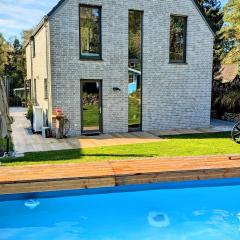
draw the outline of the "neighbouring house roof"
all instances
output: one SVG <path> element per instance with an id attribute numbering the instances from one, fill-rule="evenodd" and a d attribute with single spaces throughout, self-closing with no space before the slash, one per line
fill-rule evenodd
<path id="1" fill-rule="evenodd" d="M 132 68 L 128 68 L 128 71 L 132 73 L 134 73 L 138 75 L 141 75 L 141 71 L 136 70 Z"/>
<path id="2" fill-rule="evenodd" d="M 47 15 L 43 17 L 43 18 L 40 22 L 36 27 L 33 32 L 32 36 L 31 37 L 35 36 L 40 29 L 41 29 L 45 22 L 66 0 L 60 0 L 52 9 Z M 192 0 L 195 5 L 199 11 L 205 21 L 214 35 L 215 35 L 216 30 L 213 25 L 208 18 L 204 10 L 200 4 L 199 4 L 198 0 Z M 29 40 L 26 44 L 26 47 L 29 44 L 30 38 Z"/>
<path id="3" fill-rule="evenodd" d="M 221 81 L 223 83 L 229 83 L 234 81 L 238 75 L 239 69 L 239 67 L 237 63 L 235 64 L 222 64 L 219 70 L 214 76 L 214 80 Z"/>

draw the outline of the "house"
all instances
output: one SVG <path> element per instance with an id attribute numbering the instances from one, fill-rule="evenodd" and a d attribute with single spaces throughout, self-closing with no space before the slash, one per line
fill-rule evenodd
<path id="1" fill-rule="evenodd" d="M 135 70 L 137 69 L 129 68 L 128 67 L 129 73 L 129 79 L 128 90 L 128 94 L 131 94 L 137 91 L 137 89 L 139 89 L 141 82 L 141 71 Z"/>
<path id="2" fill-rule="evenodd" d="M 217 71 L 214 73 L 214 77 L 212 95 L 212 100 L 213 104 L 212 107 L 212 117 L 216 118 L 220 118 L 224 120 L 231 121 L 240 121 L 239 108 L 238 100 L 240 85 L 240 69 L 238 63 L 234 63 L 232 64 L 221 64 Z"/>
<path id="3" fill-rule="evenodd" d="M 232 85 L 238 83 L 239 85 L 239 69 L 240 69 L 238 64 L 236 63 L 232 64 L 222 64 L 219 69 L 214 75 L 214 78 L 215 82 L 218 82 L 222 84 L 227 86 Z"/>
<path id="4" fill-rule="evenodd" d="M 54 129 L 54 110 L 60 107 L 70 124 L 70 135 L 94 133 L 101 133 L 156 130 L 165 129 L 176 129 L 206 127 L 210 125 L 212 70 L 214 31 L 196 0 L 145 0 L 141 1 L 133 0 L 110 1 L 106 0 L 61 0 L 42 20 L 35 29 L 26 46 L 27 70 L 27 81 L 31 88 L 31 97 L 35 104 L 41 106 L 43 110 L 44 125 L 48 125 Z M 134 87 L 129 92 L 133 72 L 138 79 Z"/>

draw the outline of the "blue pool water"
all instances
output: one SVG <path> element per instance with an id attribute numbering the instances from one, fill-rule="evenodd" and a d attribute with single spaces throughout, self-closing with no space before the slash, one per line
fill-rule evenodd
<path id="1" fill-rule="evenodd" d="M 70 191 L 51 193 L 46 194 L 42 193 L 5 196 L 0 196 L 0 240 L 7 240 L 194 240 L 240 240 L 240 179 L 230 179 L 228 180 L 221 180 L 194 182 L 163 184 L 154 185 L 132 186 L 127 187 L 78 191 Z"/>

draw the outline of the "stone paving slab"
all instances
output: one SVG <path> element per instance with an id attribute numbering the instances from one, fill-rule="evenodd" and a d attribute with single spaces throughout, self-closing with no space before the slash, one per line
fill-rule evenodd
<path id="1" fill-rule="evenodd" d="M 235 123 L 231 123 L 217 120 L 213 120 L 211 128 L 192 129 L 174 130 L 163 130 L 144 132 L 122 133 L 106 134 L 102 134 L 98 136 L 82 136 L 58 140 L 53 138 L 49 139 L 44 138 L 40 135 L 34 134 L 33 135 L 30 129 L 30 122 L 25 118 L 26 108 L 11 108 L 10 111 L 12 116 L 14 117 L 15 121 L 12 127 L 13 131 L 12 135 L 16 153 L 17 156 L 21 156 L 27 152 L 39 152 L 43 151 L 66 150 L 82 148 L 87 148 L 109 146 L 125 145 L 132 144 L 165 141 L 158 136 L 186 134 L 203 133 L 219 132 L 225 129 L 230 129 L 233 124 Z"/>
<path id="2" fill-rule="evenodd" d="M 36 134 L 32 134 L 30 127 L 30 123 L 25 117 L 26 109 L 22 108 L 11 108 L 11 115 L 14 117 L 15 121 L 12 127 L 13 131 L 12 135 L 16 153 L 17 155 L 21 155 L 27 152 L 38 152 L 45 151 L 62 150 L 66 150 L 82 148 L 87 148 L 109 146 L 124 145 L 140 143 L 157 142 L 164 140 L 159 138 L 159 137 L 149 133 L 140 132 L 136 133 L 124 133 L 108 134 L 104 134 L 97 136 L 82 136 L 63 139 L 59 140 L 55 139 L 48 139 L 44 138 L 40 135 Z"/>

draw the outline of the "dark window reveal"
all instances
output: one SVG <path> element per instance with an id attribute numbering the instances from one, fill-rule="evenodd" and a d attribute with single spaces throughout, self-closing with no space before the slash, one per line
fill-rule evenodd
<path id="1" fill-rule="evenodd" d="M 186 50 L 187 22 L 187 17 L 181 16 L 171 16 L 170 29 L 170 62 L 173 63 L 185 63 L 186 61 Z"/>
<path id="2" fill-rule="evenodd" d="M 34 79 L 34 94 L 33 95 L 35 103 L 37 103 L 37 92 L 36 79 Z"/>
<path id="3" fill-rule="evenodd" d="M 33 36 L 32 41 L 32 53 L 33 59 L 36 55 L 36 48 L 35 43 L 35 39 Z"/>
<path id="4" fill-rule="evenodd" d="M 99 7 L 80 5 L 80 58 L 85 59 L 101 59 L 101 8 Z"/>
<path id="5" fill-rule="evenodd" d="M 44 79 L 44 98 L 47 99 L 48 99 L 48 80 L 46 79 Z"/>

